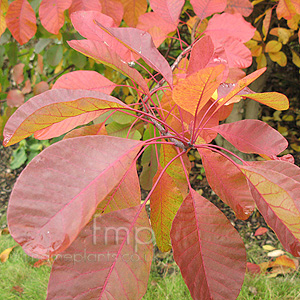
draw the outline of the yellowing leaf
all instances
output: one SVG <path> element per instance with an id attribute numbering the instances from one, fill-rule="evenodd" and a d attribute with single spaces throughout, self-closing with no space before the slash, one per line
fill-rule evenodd
<path id="1" fill-rule="evenodd" d="M 8 9 L 8 0 L 2 0 L 0 4 L 0 37 L 3 34 L 7 26 L 6 25 L 5 16 L 4 16 L 6 13 Z"/>
<path id="2" fill-rule="evenodd" d="M 182 80 L 174 87 L 173 92 L 173 99 L 176 104 L 188 112 L 195 116 L 197 109 L 198 113 L 205 105 L 210 99 L 221 82 L 223 76 L 220 76 L 224 70 L 224 65 L 216 65 L 218 66 L 206 68 L 194 73 L 186 78 Z"/>
<path id="3" fill-rule="evenodd" d="M 300 145 L 299 145 L 295 143 L 293 143 L 292 145 L 291 143 L 291 148 L 296 151 L 299 152 L 300 152 Z"/>
<path id="4" fill-rule="evenodd" d="M 300 14 L 296 14 L 289 20 L 287 20 L 287 24 L 289 27 L 290 28 L 294 30 L 297 30 L 298 28 L 298 24 L 300 20 Z"/>
<path id="5" fill-rule="evenodd" d="M 284 43 L 282 44 L 287 44 L 289 40 L 289 39 L 293 34 L 294 32 L 295 31 L 284 28 L 280 28 L 281 27 L 277 28 L 273 28 L 270 32 L 270 34 L 277 36 L 279 38 L 278 41 Z"/>
<path id="6" fill-rule="evenodd" d="M 277 110 L 285 110 L 289 108 L 289 102 L 288 98 L 284 95 L 280 93 L 274 92 L 266 92 L 266 93 L 246 94 L 243 96 L 256 101 L 273 108 Z"/>
<path id="7" fill-rule="evenodd" d="M 277 257 L 275 261 L 271 264 L 274 266 L 276 265 L 279 266 L 283 266 L 288 267 L 294 269 L 296 269 L 295 261 L 294 263 L 293 259 L 292 259 L 285 255 L 283 255 L 278 257 Z"/>
<path id="8" fill-rule="evenodd" d="M 257 66 L 258 69 L 265 68 L 267 66 L 267 62 L 266 57 L 264 54 L 262 54 L 256 58 Z"/>
<path id="9" fill-rule="evenodd" d="M 124 8 L 124 14 L 123 18 L 126 23 L 129 27 L 136 27 L 139 17 L 140 16 L 146 12 L 147 8 L 147 1 L 145 0 L 141 0 L 137 1 L 133 0 L 121 0 L 122 3 Z"/>
<path id="10" fill-rule="evenodd" d="M 274 246 L 268 245 L 263 245 L 262 248 L 266 251 L 271 251 L 277 249 L 273 247 Z"/>
<path id="11" fill-rule="evenodd" d="M 287 62 L 287 58 L 284 52 L 280 51 L 276 53 L 269 53 L 270 58 L 275 62 L 276 62 L 282 67 L 286 66 Z"/>
<path id="12" fill-rule="evenodd" d="M 9 257 L 9 256 L 11 252 L 17 245 L 14 246 L 6 249 L 0 254 L 0 259 L 2 263 L 5 263 Z"/>
<path id="13" fill-rule="evenodd" d="M 265 41 L 269 30 L 270 24 L 272 13 L 273 8 L 269 8 L 271 9 L 266 10 L 266 15 L 263 21 L 263 25 L 262 30 L 265 37 L 264 38 Z"/>
<path id="14" fill-rule="evenodd" d="M 281 43 L 277 41 L 273 40 L 271 42 L 270 40 L 267 44 L 266 43 L 265 52 L 269 53 L 267 52 L 276 52 L 280 51 L 282 47 L 282 43 Z"/>
<path id="15" fill-rule="evenodd" d="M 292 60 L 295 65 L 300 68 L 300 58 L 296 52 L 292 50 L 291 49 L 292 53 Z"/>
<path id="16" fill-rule="evenodd" d="M 262 41 L 262 38 L 259 32 L 259 31 L 256 30 L 252 39 L 258 41 Z"/>

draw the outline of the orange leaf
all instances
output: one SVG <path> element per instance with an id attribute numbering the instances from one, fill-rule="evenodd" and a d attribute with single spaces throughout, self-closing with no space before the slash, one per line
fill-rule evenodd
<path id="1" fill-rule="evenodd" d="M 273 8 L 271 8 L 267 10 L 266 13 L 265 17 L 263 21 L 263 28 L 262 28 L 264 36 L 265 36 L 264 39 L 265 40 L 267 36 L 269 30 L 270 24 L 272 13 Z"/>
<path id="2" fill-rule="evenodd" d="M 3 34 L 7 26 L 6 27 L 5 15 L 8 9 L 8 0 L 1 0 L 0 3 L 0 37 Z"/>
<path id="3" fill-rule="evenodd" d="M 277 16 L 279 20 L 283 17 L 284 18 L 287 20 L 291 19 L 295 13 L 296 13 L 295 8 L 292 3 L 291 0 L 280 0 L 277 6 L 276 13 L 277 11 Z"/>
<path id="4" fill-rule="evenodd" d="M 39 12 L 40 19 L 42 24 L 46 30 L 50 32 L 50 33 L 57 34 L 59 33 L 59 29 L 63 26 L 64 22 L 64 11 L 69 8 L 72 3 L 72 0 L 43 0 L 40 5 Z"/>
<path id="5" fill-rule="evenodd" d="M 296 266 L 294 261 L 292 261 L 294 260 L 285 255 L 283 255 L 278 257 L 277 257 L 275 261 L 272 264 L 272 266 L 285 266 L 296 270 Z"/>
<path id="6" fill-rule="evenodd" d="M 255 236 L 259 236 L 264 234 L 269 231 L 267 230 L 269 229 L 262 227 L 261 227 L 257 229 L 254 235 Z"/>
<path id="7" fill-rule="evenodd" d="M 47 82 L 43 81 L 42 81 L 38 83 L 34 86 L 33 91 L 34 95 L 37 95 L 42 93 L 48 90 L 49 90 L 49 84 Z"/>
<path id="8" fill-rule="evenodd" d="M 23 94 L 20 90 L 16 89 L 12 90 L 10 90 L 7 95 L 7 105 L 10 107 L 17 107 L 21 106 L 24 102 L 24 98 L 25 99 Z"/>
<path id="9" fill-rule="evenodd" d="M 178 83 L 173 90 L 173 99 L 176 104 L 188 112 L 195 116 L 196 112 L 201 110 L 210 99 L 222 80 L 222 76 L 220 76 L 224 70 L 224 65 L 216 65 L 218 66 L 206 68 L 194 73 Z"/>
<path id="10" fill-rule="evenodd" d="M 33 9 L 27 0 L 14 0 L 9 6 L 6 16 L 6 20 L 7 26 L 10 31 L 15 39 L 22 45 L 29 41 L 35 34 L 37 29 L 36 24 L 36 18 L 35 13 Z"/>
<path id="11" fill-rule="evenodd" d="M 124 8 L 124 14 L 123 18 L 126 23 L 129 27 L 136 27 L 139 17 L 140 16 L 146 12 L 147 8 L 147 1 L 145 0 L 138 0 L 140 1 L 132 0 L 121 0 L 122 3 Z"/>
<path id="12" fill-rule="evenodd" d="M 111 17 L 114 21 L 117 27 L 118 26 L 119 26 L 122 20 L 123 16 L 124 10 L 123 6 L 121 2 L 117 0 L 99 0 L 102 8 L 101 13 L 102 13 Z"/>
<path id="13" fill-rule="evenodd" d="M 17 85 L 21 83 L 24 79 L 23 70 L 25 66 L 26 65 L 22 63 L 18 63 L 20 64 L 15 65 L 12 70 L 12 78 Z"/>
<path id="14" fill-rule="evenodd" d="M 3 263 L 5 263 L 9 257 L 9 256 L 11 252 L 17 245 L 14 246 L 6 249 L 0 254 L 0 261 Z"/>

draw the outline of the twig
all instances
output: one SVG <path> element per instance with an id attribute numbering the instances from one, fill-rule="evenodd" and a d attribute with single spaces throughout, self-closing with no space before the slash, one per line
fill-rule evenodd
<path id="1" fill-rule="evenodd" d="M 63 70 L 56 74 L 52 77 L 47 80 L 48 85 L 51 81 L 52 81 L 54 80 L 62 74 L 68 70 L 74 67 L 75 65 L 73 64 L 69 66 Z"/>

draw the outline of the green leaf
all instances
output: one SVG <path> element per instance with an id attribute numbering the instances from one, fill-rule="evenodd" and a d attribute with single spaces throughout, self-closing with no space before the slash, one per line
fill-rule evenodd
<path id="1" fill-rule="evenodd" d="M 63 57 L 63 49 L 62 45 L 52 45 L 48 50 L 45 55 L 47 63 L 51 66 L 53 67 L 57 66 L 62 59 Z"/>

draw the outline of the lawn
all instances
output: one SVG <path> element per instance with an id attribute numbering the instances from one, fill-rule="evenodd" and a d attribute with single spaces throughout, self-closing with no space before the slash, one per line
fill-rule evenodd
<path id="1" fill-rule="evenodd" d="M 46 265 L 35 267 L 34 264 L 37 260 L 32 259 L 24 253 L 20 246 L 15 246 L 6 262 L 0 264 L 0 274 L 1 278 L 0 283 L 0 300 L 13 300 L 17 299 L 32 300 L 42 300 L 46 298 L 46 291 L 50 273 L 50 266 Z M 240 294 L 237 300 L 248 300 L 252 299 L 271 300 L 300 300 L 300 273 L 299 270 L 283 276 L 278 276 L 273 278 L 265 275 L 256 275 L 246 274 L 244 284 Z M 170 254 L 157 253 L 154 259 L 148 285 L 148 290 L 143 300 L 173 299 L 180 300 L 185 300 L 192 299 L 179 271 Z M 249 261 L 258 263 L 269 259 L 264 250 L 254 243 L 248 247 Z M 9 234 L 0 236 L 0 253 L 16 244 Z"/>

